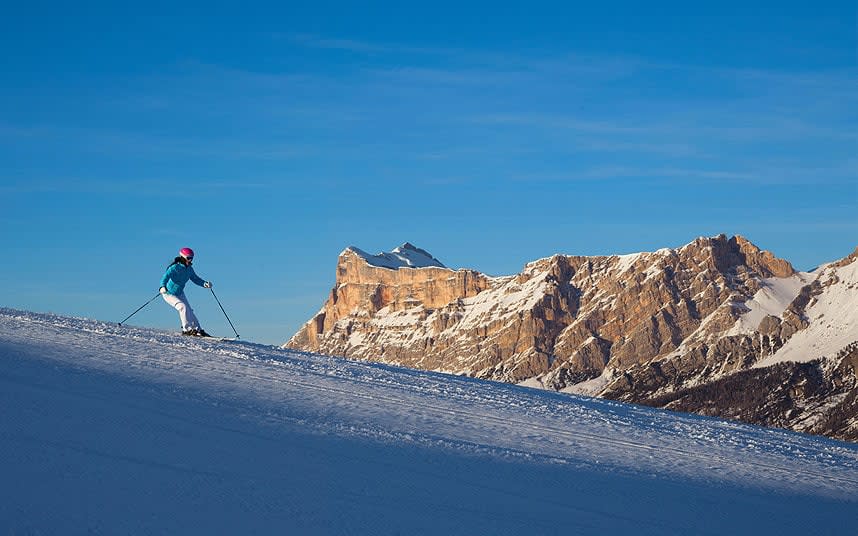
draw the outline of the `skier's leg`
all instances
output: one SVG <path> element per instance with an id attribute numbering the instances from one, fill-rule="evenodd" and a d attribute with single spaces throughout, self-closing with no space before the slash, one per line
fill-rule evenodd
<path id="1" fill-rule="evenodd" d="M 182 301 L 184 305 L 185 320 L 190 329 L 200 330 L 200 325 L 198 320 L 191 306 L 184 293 L 178 295 Z"/>
<path id="2" fill-rule="evenodd" d="M 182 312 L 183 305 L 181 301 L 175 296 L 171 294 L 164 293 L 162 296 L 165 302 L 178 311 L 183 332 L 185 329 L 185 321 L 184 316 Z"/>
<path id="3" fill-rule="evenodd" d="M 195 317 L 183 293 L 179 295 L 163 294 L 164 300 L 178 311 L 183 331 L 188 331 L 191 329 L 199 328 Z"/>

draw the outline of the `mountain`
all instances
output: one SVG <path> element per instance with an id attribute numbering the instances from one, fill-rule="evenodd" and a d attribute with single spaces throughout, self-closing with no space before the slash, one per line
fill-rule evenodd
<path id="1" fill-rule="evenodd" d="M 440 264 L 383 266 L 355 248 L 348 248 L 338 257 L 336 283 L 322 309 L 286 343 L 286 347 L 602 397 L 740 420 L 858 441 L 858 405 L 856 373 L 858 330 L 858 252 L 810 272 L 797 272 L 789 262 L 762 250 L 741 236 L 701 237 L 680 248 L 613 256 L 554 256 L 528 263 L 518 275 L 493 277 L 471 270 L 445 268 Z"/>
<path id="2" fill-rule="evenodd" d="M 858 487 L 858 444 L 604 400 L 480 380 L 323 356 L 249 343 L 190 338 L 170 332 L 0 308 L 0 534 L 427 534 L 431 535 L 692 534 L 834 534 L 854 532 Z"/>

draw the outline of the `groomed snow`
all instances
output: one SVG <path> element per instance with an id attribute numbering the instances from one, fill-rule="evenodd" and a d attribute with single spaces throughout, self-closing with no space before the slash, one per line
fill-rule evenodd
<path id="1" fill-rule="evenodd" d="M 854 532 L 858 500 L 858 445 L 716 420 L 490 382 L 327 357 L 248 343 L 193 339 L 159 331 L 0 308 L 0 533 L 17 534 L 539 534 L 813 534 Z"/>

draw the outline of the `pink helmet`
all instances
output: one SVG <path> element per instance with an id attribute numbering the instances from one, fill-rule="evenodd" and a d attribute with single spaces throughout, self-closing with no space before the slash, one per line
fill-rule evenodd
<path id="1" fill-rule="evenodd" d="M 183 247 L 179 252 L 180 255 L 186 259 L 193 259 L 194 255 L 194 251 L 191 248 L 187 247 Z"/>

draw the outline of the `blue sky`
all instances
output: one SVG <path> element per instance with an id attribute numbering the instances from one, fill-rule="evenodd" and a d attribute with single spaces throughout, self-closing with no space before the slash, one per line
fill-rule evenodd
<path id="1" fill-rule="evenodd" d="M 740 234 L 804 270 L 849 254 L 858 244 L 858 75 L 855 5 L 850 2 L 818 4 L 662 3 L 468 3 L 357 3 L 189 4 L 153 3 L 133 11 L 113 3 L 50 4 L 34 2 L 6 8 L 0 27 L 0 147 L 0 305 L 119 321 L 154 294 L 163 269 L 181 246 L 197 250 L 197 271 L 211 281 L 244 339 L 282 343 L 319 309 L 334 282 L 336 255 L 349 244 L 376 253 L 410 240 L 452 267 L 468 267 L 496 275 L 517 273 L 525 262 L 557 253 L 584 255 L 628 253 L 682 245 L 701 235 Z M 232 333 L 209 291 L 195 287 L 188 294 L 207 330 L 225 335 Z M 133 319 L 142 325 L 177 329 L 176 314 L 158 300 Z"/>

